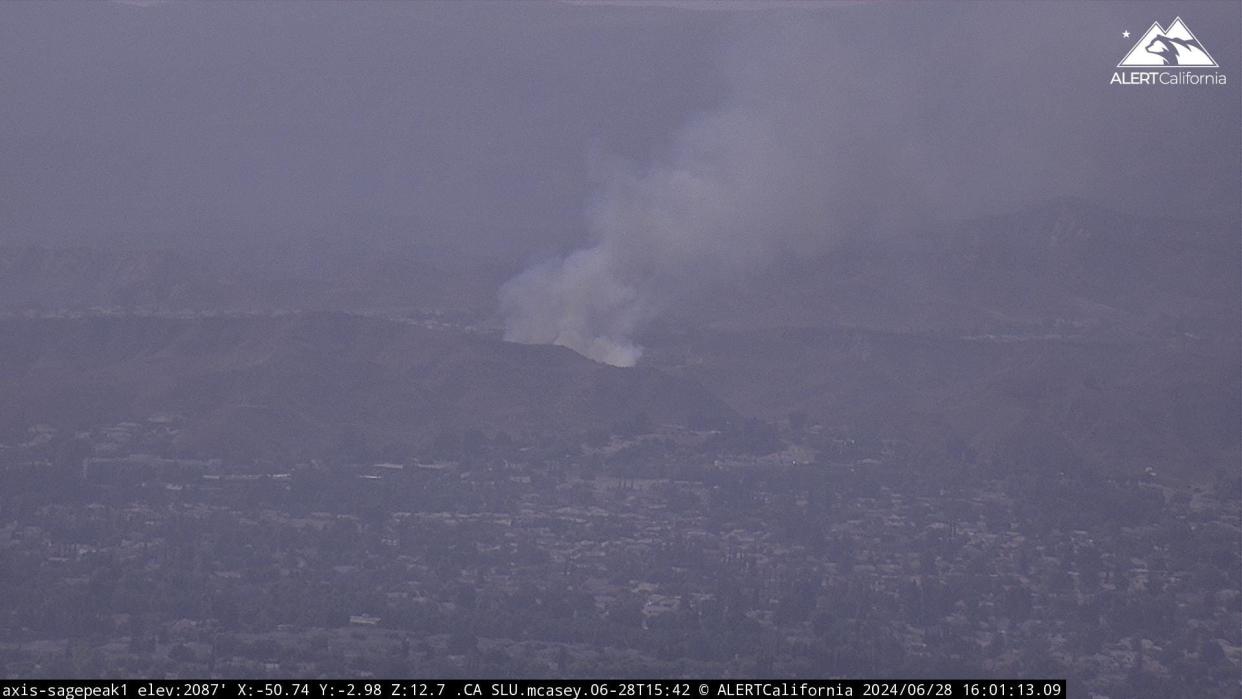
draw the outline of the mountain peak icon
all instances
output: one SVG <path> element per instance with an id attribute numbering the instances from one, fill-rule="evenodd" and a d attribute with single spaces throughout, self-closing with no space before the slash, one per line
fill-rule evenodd
<path id="1" fill-rule="evenodd" d="M 1166 28 L 1162 28 L 1158 22 L 1154 22 L 1124 57 L 1117 67 L 1218 67 L 1218 65 L 1180 17 L 1176 17 Z"/>

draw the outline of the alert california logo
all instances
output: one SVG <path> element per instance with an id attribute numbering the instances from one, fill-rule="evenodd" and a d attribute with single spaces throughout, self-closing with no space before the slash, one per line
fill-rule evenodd
<path id="1" fill-rule="evenodd" d="M 1117 65 L 1109 84 L 1127 86 L 1214 86 L 1227 84 L 1226 75 L 1218 71 L 1219 65 L 1181 17 L 1176 17 L 1165 28 L 1155 21 L 1138 39 Z M 1126 29 L 1121 35 L 1127 40 L 1132 34 Z"/>

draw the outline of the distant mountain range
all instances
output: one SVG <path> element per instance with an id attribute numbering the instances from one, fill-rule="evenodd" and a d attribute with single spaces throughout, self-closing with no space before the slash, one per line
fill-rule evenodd
<path id="1" fill-rule="evenodd" d="M 710 301 L 693 309 L 694 316 L 719 327 L 796 326 L 849 326 L 901 332 L 966 333 L 1116 333 L 1149 335 L 1187 332 L 1218 339 L 1239 337 L 1239 301 L 1242 297 L 1242 226 L 1131 216 L 1074 199 L 1062 199 L 1006 215 L 926 227 L 898 236 L 848 238 L 829 254 L 780 266 L 715 306 Z"/>
<path id="2" fill-rule="evenodd" d="M 203 250 L 141 249 L 13 245 L 0 247 L 0 312 L 99 308 L 161 311 L 350 310 L 472 309 L 491 306 L 498 285 L 510 272 L 503 266 L 483 260 L 428 257 L 407 248 L 345 248 L 341 246 L 288 248 L 248 248 Z"/>

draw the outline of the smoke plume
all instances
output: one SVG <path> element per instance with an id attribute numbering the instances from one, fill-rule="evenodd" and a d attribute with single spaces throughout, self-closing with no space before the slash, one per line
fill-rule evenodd
<path id="1" fill-rule="evenodd" d="M 643 324 L 664 312 L 669 306 L 767 264 L 796 231 L 790 226 L 803 188 L 796 180 L 800 171 L 796 135 L 782 132 L 790 104 L 783 96 L 739 85 L 719 110 L 692 119 L 676 133 L 668 157 L 645 168 L 616 163 L 609 164 L 586 218 L 593 243 L 568 255 L 533 266 L 503 286 L 500 297 L 508 341 L 564 345 L 594 360 L 618 366 L 634 366 L 643 352 L 633 338 Z"/>
<path id="2" fill-rule="evenodd" d="M 501 291 L 502 307 L 507 319 L 506 339 L 529 343 L 551 343 L 566 346 L 595 360 L 619 366 L 632 366 L 642 353 L 631 338 L 644 322 L 659 314 L 666 302 L 722 279 L 726 279 L 767 258 L 771 223 L 758 214 L 779 198 L 779 181 L 773 178 L 774 140 L 770 120 L 762 114 L 730 109 L 689 126 L 682 132 L 675 157 L 645 172 L 618 172 L 611 176 L 589 216 L 594 245 L 531 268 L 508 283 Z"/>
<path id="3" fill-rule="evenodd" d="M 1212 140 L 1237 145 L 1237 133 L 1169 127 L 1184 113 L 1236 114 L 1236 92 L 1110 90 L 1087 65 L 1107 72 L 1127 45 L 1102 46 L 1098 27 L 1120 26 L 1128 14 L 1104 5 L 1074 6 L 1074 24 L 1045 6 L 840 4 L 807 3 L 808 13 L 749 13 L 726 29 L 718 64 L 724 89 L 717 107 L 680 125 L 663 156 L 649 162 L 606 165 L 586 215 L 589 242 L 573 253 L 533 266 L 501 287 L 500 300 L 509 341 L 561 344 L 600 362 L 632 366 L 643 354 L 635 339 L 646 323 L 663 314 L 693 309 L 692 296 L 726 293 L 782 256 L 823 254 L 841 236 L 926 233 L 937 223 L 1003 211 L 1056 195 L 1094 196 L 1114 206 L 1140 207 L 1163 179 L 1146 162 L 1176 163 L 1184 182 L 1219 182 L 1222 191 L 1236 181 L 1217 177 L 1230 169 L 1211 164 Z M 1032 56 L 1059 67 L 1054 73 L 1034 66 Z M 1058 36 L 1056 56 L 1048 55 L 1048 36 Z"/>

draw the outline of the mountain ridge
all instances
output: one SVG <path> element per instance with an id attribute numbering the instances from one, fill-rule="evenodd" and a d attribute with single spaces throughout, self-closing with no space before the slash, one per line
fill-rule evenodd
<path id="1" fill-rule="evenodd" d="M 316 312 L 273 316 L 190 318 L 117 317 L 0 319 L 0 363 L 7 368 L 0 378 L 0 430 L 12 436 L 40 422 L 72 430 L 166 413 L 183 415 L 186 427 L 177 445 L 194 454 L 274 458 L 309 458 L 331 452 L 344 435 L 360 438 L 373 449 L 388 445 L 406 451 L 426 446 L 441 432 L 473 429 L 526 435 L 580 433 L 609 428 L 642 413 L 655 421 L 681 423 L 700 415 L 726 419 L 736 414 L 692 380 L 671 377 L 651 368 L 623 369 L 597 364 L 560 347 L 525 346 L 392 320 L 339 313 Z"/>

